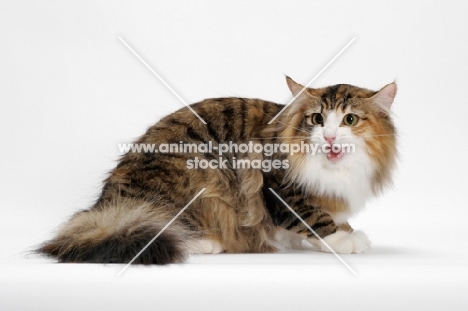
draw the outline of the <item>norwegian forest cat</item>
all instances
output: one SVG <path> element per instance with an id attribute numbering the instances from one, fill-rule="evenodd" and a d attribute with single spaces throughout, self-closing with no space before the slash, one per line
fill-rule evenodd
<path id="1" fill-rule="evenodd" d="M 54 238 L 40 246 L 38 252 L 56 258 L 62 262 L 129 263 L 156 235 L 161 234 L 132 263 L 149 264 L 164 264 L 181 262 L 191 253 L 243 253 L 272 252 L 282 249 L 302 247 L 305 243 L 323 251 L 329 251 L 324 242 L 338 253 L 362 253 L 369 247 L 370 243 L 365 233 L 354 231 L 347 222 L 348 218 L 362 209 L 367 199 L 378 194 L 390 182 L 396 156 L 395 129 L 389 114 L 396 92 L 396 83 L 388 84 L 377 92 L 345 84 L 316 89 L 306 88 L 286 76 L 288 87 L 296 98 L 277 118 L 272 119 L 286 106 L 257 99 L 231 98 L 208 99 L 190 106 L 207 124 L 204 124 L 187 106 L 165 117 L 151 127 L 134 143 L 160 146 L 189 144 L 203 146 L 211 145 L 211 149 L 156 152 L 126 152 L 105 182 L 100 197 L 90 209 L 77 212 L 60 229 Z M 323 240 L 318 239 L 273 193 L 270 188 L 290 206 Z M 163 232 L 162 230 L 203 188 L 207 188 Z M 259 147 L 254 150 L 241 150 L 241 144 Z M 304 145 L 320 147 L 316 151 L 303 149 Z M 220 154 L 221 146 L 230 144 L 229 149 Z M 293 145 L 302 146 L 300 151 L 291 152 Z M 345 144 L 352 145 L 354 149 L 344 150 Z M 267 147 L 276 148 L 273 152 L 265 152 Z"/>

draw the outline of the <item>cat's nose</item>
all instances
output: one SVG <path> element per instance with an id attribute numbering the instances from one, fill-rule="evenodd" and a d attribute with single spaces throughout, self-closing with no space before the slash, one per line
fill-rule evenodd
<path id="1" fill-rule="evenodd" d="M 336 138 L 336 136 L 324 136 L 325 140 L 330 144 L 332 144 Z"/>

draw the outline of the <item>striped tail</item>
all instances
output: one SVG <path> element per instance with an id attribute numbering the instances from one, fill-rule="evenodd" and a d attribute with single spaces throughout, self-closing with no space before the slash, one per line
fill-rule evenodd
<path id="1" fill-rule="evenodd" d="M 166 211 L 171 209 L 158 207 L 146 202 L 129 199 L 119 199 L 118 202 L 97 206 L 89 210 L 79 212 L 63 225 L 55 238 L 46 242 L 37 249 L 37 253 L 57 258 L 59 262 L 115 263 L 129 263 L 167 224 L 173 218 Z M 165 264 L 183 262 L 186 257 L 185 239 L 188 231 L 175 221 L 158 236 L 133 262 L 135 264 Z"/>

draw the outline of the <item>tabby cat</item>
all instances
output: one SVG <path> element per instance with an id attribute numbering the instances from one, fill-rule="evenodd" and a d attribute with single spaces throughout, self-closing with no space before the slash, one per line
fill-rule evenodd
<path id="1" fill-rule="evenodd" d="M 56 258 L 61 262 L 128 263 L 159 233 L 160 234 L 133 263 L 142 264 L 165 264 L 183 262 L 190 253 L 253 253 L 270 252 L 309 245 L 323 251 L 329 251 L 324 242 L 338 253 L 361 253 L 368 249 L 370 242 L 364 233 L 353 230 L 346 220 L 363 208 L 367 199 L 380 193 L 383 188 L 390 183 L 396 156 L 396 141 L 395 129 L 389 113 L 397 89 L 395 83 L 388 84 L 378 92 L 345 84 L 316 89 L 306 88 L 286 76 L 288 87 L 296 98 L 291 105 L 287 106 L 257 99 L 233 98 L 208 99 L 191 105 L 192 111 L 185 107 L 161 119 L 136 141 L 135 145 L 180 146 L 180 150 L 137 152 L 129 151 L 124 155 L 105 181 L 100 197 L 90 209 L 77 212 L 60 229 L 55 237 L 41 245 L 37 252 Z M 166 230 L 160 232 L 202 189 L 206 188 Z M 284 201 L 310 226 L 320 239 L 285 206 Z M 182 152 L 182 146 L 188 144 L 208 147 Z M 242 144 L 261 148 L 240 150 Z M 302 146 L 300 151 L 291 152 L 293 145 Z M 303 146 L 318 146 L 318 150 L 306 150 Z M 230 148 L 221 153 L 218 149 L 229 144 Z M 267 147 L 277 147 L 274 152 L 266 153 Z M 355 147 L 347 151 L 343 147 L 346 143 Z M 206 123 L 202 122 L 193 112 L 197 113 Z M 273 119 L 285 107 L 283 112 Z"/>

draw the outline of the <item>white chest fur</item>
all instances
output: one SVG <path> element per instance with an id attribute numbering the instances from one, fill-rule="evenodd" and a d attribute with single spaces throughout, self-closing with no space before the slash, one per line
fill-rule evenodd
<path id="1" fill-rule="evenodd" d="M 338 163 L 330 162 L 324 154 L 317 154 L 308 156 L 304 168 L 299 175 L 299 182 L 304 186 L 319 195 L 323 195 L 342 198 L 347 202 L 350 212 L 333 215 L 335 222 L 340 223 L 346 222 L 349 217 L 359 212 L 365 206 L 365 202 L 373 195 L 372 186 L 372 179 L 375 167 L 373 162 L 364 150 L 356 147 L 356 152 L 344 156 Z"/>

